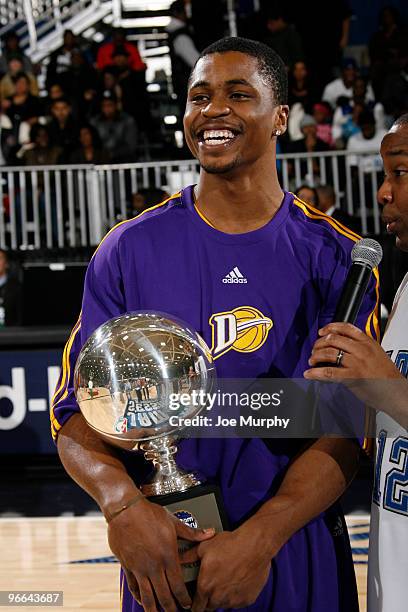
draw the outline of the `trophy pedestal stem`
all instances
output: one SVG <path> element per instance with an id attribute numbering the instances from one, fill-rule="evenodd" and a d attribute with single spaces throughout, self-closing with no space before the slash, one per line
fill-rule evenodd
<path id="1" fill-rule="evenodd" d="M 170 436 L 167 436 L 141 443 L 140 448 L 144 453 L 145 458 L 154 464 L 155 471 L 150 481 L 141 486 L 142 493 L 148 497 L 168 494 L 185 491 L 190 488 L 201 484 L 200 480 L 192 473 L 188 473 L 177 466 L 174 456 L 177 451 L 177 447 L 175 444 L 175 438 Z"/>

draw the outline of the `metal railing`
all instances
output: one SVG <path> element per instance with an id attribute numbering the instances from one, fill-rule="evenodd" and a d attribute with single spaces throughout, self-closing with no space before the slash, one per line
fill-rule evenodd
<path id="1" fill-rule="evenodd" d="M 0 248 L 23 249 L 82 247 L 96 245 L 108 230 L 121 220 L 137 215 L 133 207 L 133 197 L 141 189 L 159 188 L 171 194 L 189 184 L 197 182 L 199 174 L 198 164 L 194 159 L 188 161 L 135 163 L 111 165 L 73 165 L 18 167 L 0 167 Z M 277 164 L 282 185 L 285 190 L 295 191 L 302 182 L 312 186 L 329 183 L 334 186 L 338 205 L 346 212 L 360 218 L 362 234 L 379 234 L 381 230 L 380 213 L 376 195 L 380 182 L 381 165 L 375 152 L 368 155 L 351 156 L 344 151 L 313 154 L 279 155 Z"/>

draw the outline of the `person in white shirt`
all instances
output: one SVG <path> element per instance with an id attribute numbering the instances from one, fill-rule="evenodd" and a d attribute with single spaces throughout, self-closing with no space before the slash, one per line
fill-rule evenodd
<path id="1" fill-rule="evenodd" d="M 342 97 L 351 99 L 353 96 L 353 86 L 357 76 L 357 66 L 355 60 L 352 58 L 345 58 L 342 63 L 342 73 L 341 77 L 335 79 L 326 85 L 323 92 L 322 99 L 330 104 L 333 109 L 336 108 L 337 100 Z M 374 93 L 370 84 L 367 87 L 365 103 L 366 102 L 374 101 Z"/>
<path id="2" fill-rule="evenodd" d="M 352 388 L 357 396 L 376 410 L 377 450 L 370 529 L 368 584 L 368 612 L 395 612 L 407 609 L 406 581 L 408 574 L 408 335 L 408 274 L 406 274 L 396 295 L 381 347 L 352 324 L 338 323 L 329 324 L 319 331 L 320 339 L 315 343 L 309 363 L 311 368 L 304 373 L 305 378 L 315 380 L 352 380 Z M 382 217 L 387 227 L 387 232 L 395 235 L 397 248 L 408 252 L 408 114 L 403 114 L 393 125 L 382 141 L 381 154 L 384 164 L 385 178 L 378 192 L 378 201 L 383 208 Z M 332 363 L 341 366 L 335 368 L 330 366 L 318 367 L 321 363 Z"/>
<path id="3" fill-rule="evenodd" d="M 379 150 L 382 141 L 386 133 L 385 129 L 377 129 L 374 115 L 370 110 L 365 110 L 358 116 L 358 124 L 361 131 L 351 136 L 348 141 L 346 150 L 350 153 L 355 153 L 358 155 L 347 155 L 347 163 L 352 166 L 361 166 L 364 172 L 369 173 L 373 171 L 380 171 L 382 168 L 381 158 L 378 154 L 360 155 L 364 153 L 371 153 Z"/>
<path id="4" fill-rule="evenodd" d="M 350 100 L 345 98 L 338 104 L 333 116 L 332 129 L 333 138 L 338 142 L 338 148 L 343 148 L 347 142 L 349 137 L 358 131 L 357 121 L 359 113 L 367 108 L 373 112 L 375 118 L 377 130 L 385 129 L 385 113 L 383 105 L 379 102 L 366 102 L 368 84 L 364 78 L 358 76 L 355 80 L 353 87 L 353 98 Z"/>

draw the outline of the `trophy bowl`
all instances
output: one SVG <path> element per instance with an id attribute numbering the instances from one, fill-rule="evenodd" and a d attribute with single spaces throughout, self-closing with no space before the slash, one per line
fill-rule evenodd
<path id="1" fill-rule="evenodd" d="M 99 327 L 84 344 L 76 363 L 74 375 L 75 394 L 82 414 L 90 427 L 107 442 L 127 450 L 141 450 L 156 467 L 156 482 L 145 485 L 143 492 L 153 495 L 165 494 L 175 490 L 183 490 L 199 483 L 193 475 L 185 475 L 174 463 L 175 441 L 181 429 L 179 423 L 198 415 L 206 404 L 197 398 L 205 398 L 212 390 L 216 377 L 210 350 L 198 333 L 185 323 L 165 313 L 145 311 L 128 313 L 110 320 Z M 182 396 L 184 401 L 175 407 L 173 398 Z"/>

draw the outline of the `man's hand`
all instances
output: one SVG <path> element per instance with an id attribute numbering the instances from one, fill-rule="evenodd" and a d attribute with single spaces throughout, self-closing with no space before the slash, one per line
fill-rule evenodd
<path id="1" fill-rule="evenodd" d="M 256 600 L 267 580 L 271 565 L 271 559 L 278 551 L 279 547 L 273 548 L 270 538 L 265 537 L 265 532 L 260 528 L 254 516 L 239 528 L 232 532 L 225 532 L 218 534 L 212 539 L 202 543 L 181 555 L 181 561 L 185 563 L 200 559 L 200 568 L 197 583 L 197 589 L 192 608 L 193 612 L 200 612 L 207 610 L 238 608 L 249 606 Z"/>
<path id="2" fill-rule="evenodd" d="M 335 379 L 337 380 L 354 379 L 388 379 L 403 378 L 399 372 L 380 345 L 355 326 L 348 323 L 331 323 L 319 330 L 320 338 L 316 341 L 308 364 L 313 367 L 304 373 L 305 378 L 324 381 Z M 322 363 L 336 363 L 339 350 L 343 351 L 344 355 L 341 361 L 341 367 L 314 367 Z"/>
<path id="3" fill-rule="evenodd" d="M 343 382 L 361 400 L 376 410 L 385 412 L 406 428 L 408 424 L 408 383 L 379 344 L 369 337 L 357 327 L 347 323 L 332 323 L 319 330 L 320 337 L 315 344 L 308 364 L 313 367 L 304 372 L 304 377 L 310 380 Z M 344 352 L 340 367 L 334 367 L 340 350 Z M 321 363 L 328 364 L 333 363 L 333 368 L 329 365 L 317 367 Z"/>
<path id="4" fill-rule="evenodd" d="M 108 539 L 111 550 L 117 557 L 125 572 L 129 588 L 133 596 L 143 607 L 146 612 L 157 612 L 156 600 L 166 612 L 177 612 L 176 600 L 184 608 L 191 608 L 191 600 L 183 580 L 180 562 L 178 555 L 177 538 L 199 543 L 213 537 L 214 530 L 191 529 L 165 509 L 144 499 L 122 512 L 109 523 L 108 532 Z"/>

